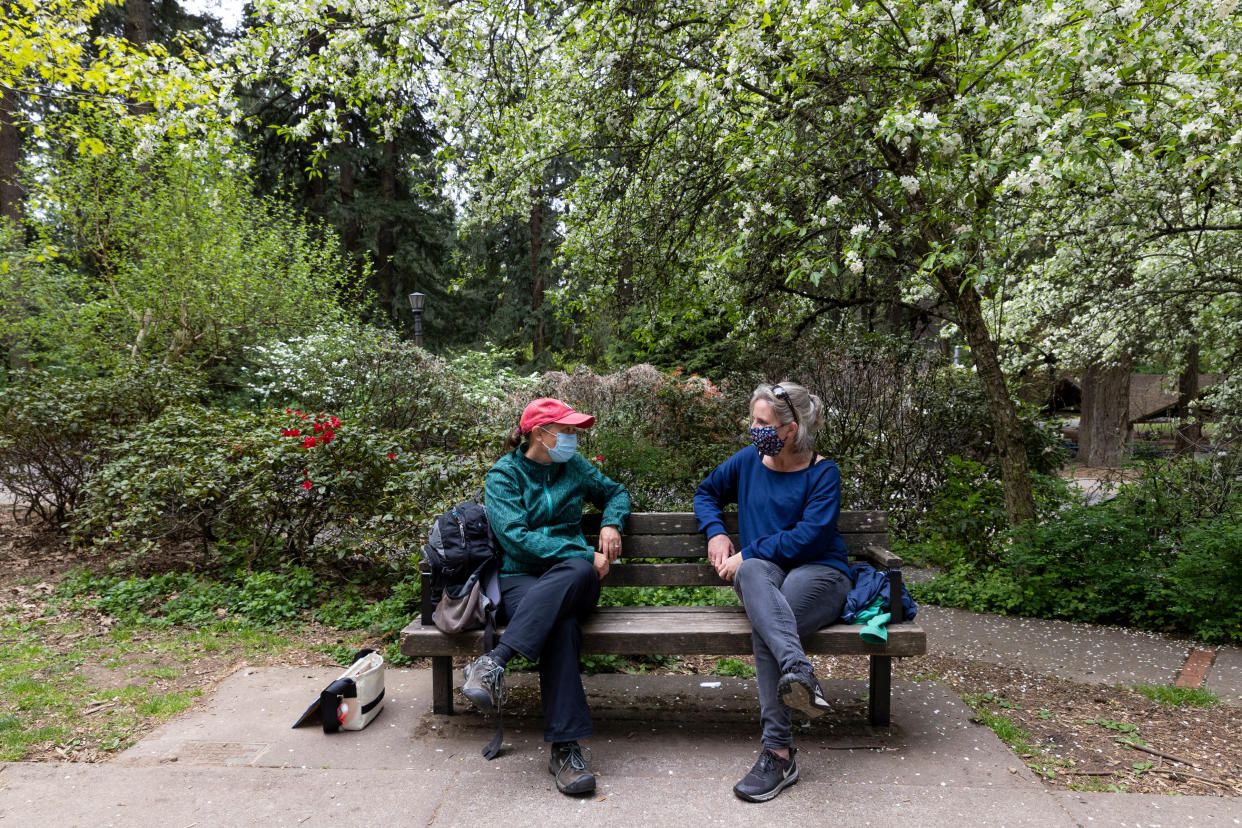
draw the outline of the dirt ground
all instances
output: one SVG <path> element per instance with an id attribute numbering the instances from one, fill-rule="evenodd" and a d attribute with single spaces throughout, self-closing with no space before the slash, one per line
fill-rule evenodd
<path id="1" fill-rule="evenodd" d="M 1086 685 L 943 656 L 931 655 L 897 661 L 897 679 L 943 682 L 960 694 L 977 712 L 980 726 L 990 725 L 1017 750 L 1018 758 L 1039 773 L 1049 787 L 1062 789 L 1242 796 L 1242 706 L 1165 707 L 1127 688 Z M 126 702 L 119 692 L 139 681 L 166 695 L 187 694 L 198 705 L 217 683 L 243 665 L 332 665 L 327 645 L 368 643 L 361 635 L 312 624 L 280 631 L 277 638 L 259 640 L 219 639 L 210 647 L 195 647 L 189 656 L 177 637 L 193 632 L 153 628 L 134 631 L 120 646 L 110 634 L 111 620 L 93 611 L 62 617 L 48 616 L 49 598 L 58 580 L 75 566 L 103 563 L 67 545 L 59 535 L 15 522 L 5 509 L 0 512 L 0 604 L 7 616 L 0 648 L 36 644 L 52 663 L 60 657 L 73 662 L 71 687 L 90 686 L 91 694 L 71 700 L 44 718 L 69 720 L 73 736 L 32 745 L 23 758 L 36 761 L 104 761 L 160 724 L 160 716 L 131 716 L 121 738 L 110 739 L 97 723 Z M 817 667 L 823 678 L 865 678 L 866 657 L 819 657 Z M 665 667 L 646 666 L 647 670 L 707 674 L 717 667 L 716 657 L 693 657 Z M 0 681 L 0 721 L 19 712 L 3 709 L 8 690 Z M 52 721 L 28 721 L 23 727 L 47 727 Z"/>

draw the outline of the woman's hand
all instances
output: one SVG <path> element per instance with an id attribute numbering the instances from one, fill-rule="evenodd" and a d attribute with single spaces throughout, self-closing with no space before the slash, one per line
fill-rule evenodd
<path id="1" fill-rule="evenodd" d="M 600 580 L 603 580 L 609 572 L 610 568 L 610 562 L 607 556 L 600 552 L 596 552 L 594 556 L 594 567 Z"/>
<path id="2" fill-rule="evenodd" d="M 733 582 L 738 568 L 743 559 L 740 553 L 735 553 L 724 560 L 722 564 L 716 567 L 717 574 L 725 581 L 731 583 Z"/>
<path id="3" fill-rule="evenodd" d="M 721 533 L 710 538 L 708 542 L 708 560 L 718 572 L 726 559 L 735 554 L 735 548 L 728 534 Z"/>
<path id="4" fill-rule="evenodd" d="M 614 562 L 621 556 L 622 548 L 621 534 L 616 526 L 602 526 L 599 533 L 598 542 L 598 552 L 606 556 L 609 563 Z"/>

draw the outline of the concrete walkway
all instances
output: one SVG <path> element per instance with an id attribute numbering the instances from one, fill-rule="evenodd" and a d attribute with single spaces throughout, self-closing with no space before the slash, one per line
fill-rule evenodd
<path id="1" fill-rule="evenodd" d="M 704 676 L 602 675 L 586 679 L 598 730 L 590 743 L 600 788 L 592 798 L 570 799 L 555 792 L 541 735 L 535 677 L 525 673 L 512 682 L 513 701 L 504 755 L 489 763 L 478 752 L 492 734 L 490 722 L 472 713 L 447 718 L 430 715 L 430 671 L 389 670 L 385 711 L 367 731 L 326 736 L 314 728 L 289 729 L 294 719 L 338 671 L 271 668 L 241 670 L 221 684 L 205 703 L 155 732 L 110 763 L 96 765 L 16 763 L 0 767 L 0 824 L 18 826 L 157 826 L 596 825 L 913 824 L 921 826 L 1221 826 L 1242 825 L 1242 798 L 1051 792 L 988 729 L 971 722 L 972 711 L 937 682 L 895 683 L 891 728 L 867 727 L 859 683 L 839 680 L 824 682 L 836 712 L 798 733 L 800 782 L 770 804 L 752 805 L 733 798 L 731 787 L 756 759 L 757 716 L 753 681 Z M 1014 664 L 1081 681 L 1172 683 L 1191 645 L 1133 632 L 985 616 L 927 607 L 921 616 L 934 652 Z M 1208 678 L 1236 702 L 1240 688 L 1238 651 L 1222 649 Z"/>
<path id="2" fill-rule="evenodd" d="M 1192 652 L 1199 649 L 1212 650 L 1213 660 L 1203 684 L 1227 703 L 1242 704 L 1242 647 L 1207 647 L 1197 642 L 1129 629 L 995 615 L 931 606 L 920 607 L 918 619 L 928 632 L 929 651 L 986 663 L 1022 667 L 1033 674 L 1046 675 L 1086 684 L 1174 684 Z"/>

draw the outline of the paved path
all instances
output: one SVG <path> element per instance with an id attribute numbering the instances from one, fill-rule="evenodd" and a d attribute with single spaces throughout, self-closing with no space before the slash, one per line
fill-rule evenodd
<path id="1" fill-rule="evenodd" d="M 489 763 L 478 752 L 492 733 L 488 722 L 474 713 L 443 718 L 430 715 L 430 671 L 389 670 L 385 711 L 367 731 L 330 736 L 288 727 L 336 671 L 268 668 L 241 670 L 221 684 L 205 703 L 150 735 L 112 762 L 97 765 L 15 763 L 0 767 L 0 826 L 311 826 L 444 825 L 498 826 L 613 825 L 897 824 L 927 826 L 1242 826 L 1242 798 L 1051 792 L 945 687 L 933 682 L 895 683 L 892 728 L 867 727 L 858 682 L 836 680 L 824 683 L 836 712 L 798 734 L 801 781 L 772 803 L 753 805 L 734 799 L 730 788 L 755 759 L 755 691 L 752 681 L 700 676 L 606 675 L 587 679 L 598 731 L 590 746 L 601 783 L 596 797 L 566 798 L 555 792 L 540 731 L 534 676 L 523 674 L 513 683 L 516 714 L 508 724 L 506 753 Z M 932 651 L 1007 664 L 1009 658 L 1074 680 L 1108 682 L 1172 681 L 1190 645 L 1157 636 L 924 608 Z M 1208 680 L 1238 699 L 1239 660 L 1237 650 L 1221 650 Z"/>
<path id="2" fill-rule="evenodd" d="M 1192 651 L 1204 646 L 1197 642 L 1129 629 L 985 614 L 931 606 L 921 607 L 918 619 L 928 631 L 930 651 L 987 663 L 1022 667 L 1034 674 L 1053 676 L 1081 683 L 1096 684 L 1174 684 Z M 1242 647 L 1212 647 L 1213 660 L 1203 685 L 1228 703 L 1242 704 Z"/>

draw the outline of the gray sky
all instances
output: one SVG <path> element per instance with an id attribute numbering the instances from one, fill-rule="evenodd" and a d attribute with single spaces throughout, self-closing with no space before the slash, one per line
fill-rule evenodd
<path id="1" fill-rule="evenodd" d="M 181 5 L 188 10 L 196 13 L 209 12 L 222 20 L 226 28 L 236 28 L 240 21 L 245 0 L 181 0 Z"/>

